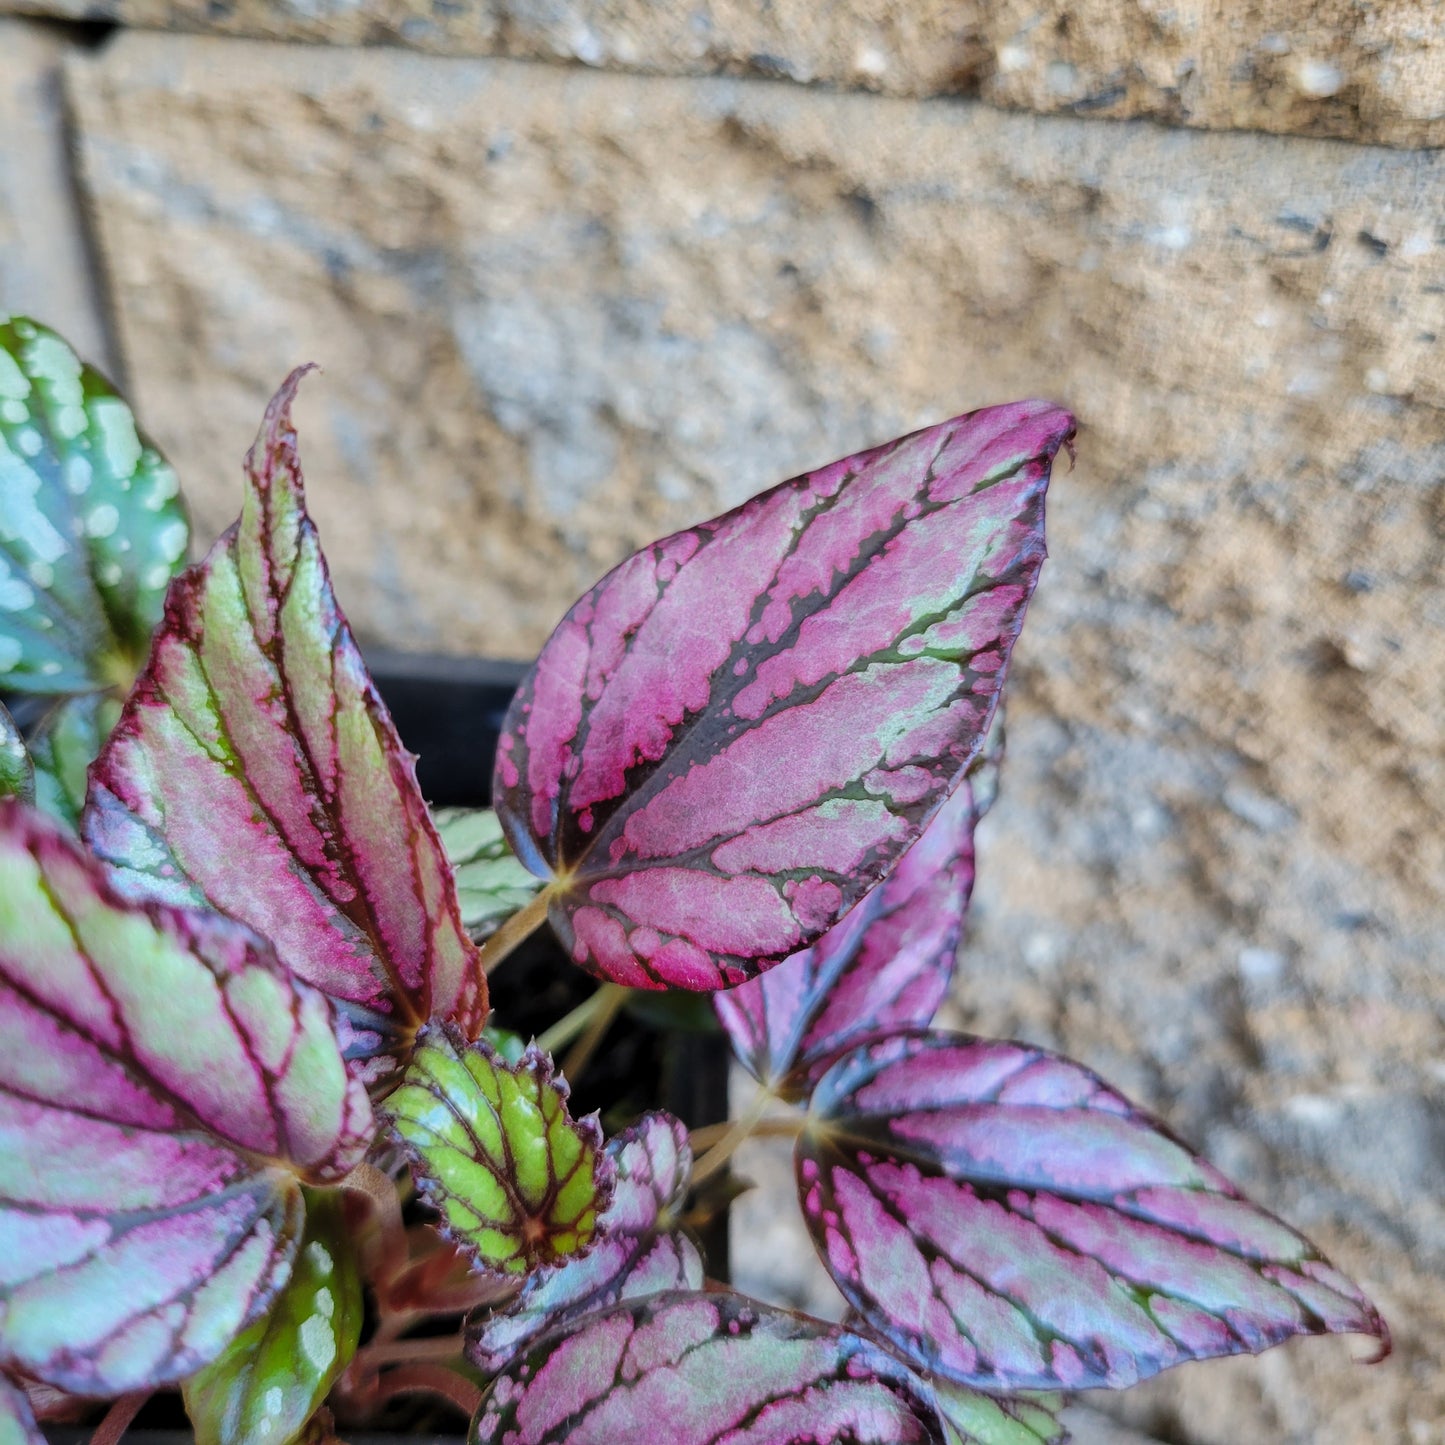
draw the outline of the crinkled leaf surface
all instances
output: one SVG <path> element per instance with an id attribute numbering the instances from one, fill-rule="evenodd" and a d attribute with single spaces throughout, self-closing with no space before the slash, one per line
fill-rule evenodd
<path id="1" fill-rule="evenodd" d="M 47 1445 L 24 1392 L 0 1374 L 0 1445 Z"/>
<path id="2" fill-rule="evenodd" d="M 24 740 L 8 711 L 0 704 L 0 797 L 18 797 L 28 802 L 34 801 L 34 770 L 32 761 Z"/>
<path id="3" fill-rule="evenodd" d="M 530 1275 L 519 1296 L 507 1308 L 477 1320 L 468 1331 L 467 1358 L 488 1375 L 504 1369 L 522 1347 L 544 1332 L 555 1331 L 622 1300 L 670 1290 L 699 1290 L 704 1282 L 704 1268 L 697 1249 L 676 1223 L 688 1190 L 692 1158 L 686 1127 L 667 1113 L 651 1112 L 608 1142 L 606 1151 L 616 1168 L 616 1188 L 611 1203 L 598 1219 L 599 1240 L 584 1258 L 566 1261 L 558 1270 Z"/>
<path id="4" fill-rule="evenodd" d="M 974 876 L 974 805 L 971 785 L 966 781 L 957 788 L 892 874 L 815 944 L 765 974 L 712 999 L 714 1006 L 739 1058 L 754 1076 L 784 1098 L 801 1096 L 826 1067 L 830 1058 L 864 1033 L 926 1026 L 947 994 Z"/>
<path id="5" fill-rule="evenodd" d="M 333 595 L 314 526 L 307 515 L 290 408 L 302 372 L 296 372 L 273 400 L 247 463 L 248 482 L 242 514 L 202 563 L 177 578 L 149 660 L 93 772 L 84 834 L 130 894 L 209 904 L 250 925 L 272 942 L 285 966 L 337 1002 L 346 1054 L 371 1081 L 408 1055 L 417 1028 L 432 1016 L 455 1019 L 470 1037 L 480 1031 L 486 1016 L 486 983 L 460 919 L 450 869 L 416 784 L 413 758 L 404 751 Z"/>
<path id="6" fill-rule="evenodd" d="M 308 1191 L 305 1233 L 289 1280 L 264 1315 L 235 1338 L 222 1355 L 184 1383 L 184 1397 L 198 1445 L 286 1445 L 297 1438 L 355 1352 L 363 1319 L 362 1285 L 339 1194 Z"/>
<path id="7" fill-rule="evenodd" d="M 507 918 L 525 906 L 542 886 L 541 881 L 521 864 L 509 847 L 494 809 L 443 809 L 435 815 L 436 828 L 448 858 L 453 866 L 462 922 L 475 940 L 488 936 Z"/>
<path id="8" fill-rule="evenodd" d="M 0 803 L 0 1362 L 79 1394 L 113 1394 L 186 1376 L 216 1356 L 285 1283 L 302 1225 L 301 1180 L 335 1182 L 361 1160 L 374 1132 L 367 1095 L 344 1071 L 325 997 L 288 977 L 264 942 L 242 926 L 216 915 L 121 899 L 96 863 L 51 821 L 13 801 Z"/>
<path id="9" fill-rule="evenodd" d="M 127 682 L 144 656 L 172 574 L 185 555 L 189 534 L 174 472 L 137 428 L 130 410 L 100 375 L 82 364 L 58 336 L 28 319 L 0 317 L 0 684 L 10 690 L 59 694 L 92 691 Z"/>
<path id="10" fill-rule="evenodd" d="M 626 1301 L 586 1318 L 573 1333 L 542 1338 L 495 1380 L 472 1427 L 472 1445 L 615 1445 L 621 1441 L 666 1440 L 669 1445 L 903 1445 L 941 1439 L 932 1410 L 915 1396 L 907 1372 L 875 1346 L 845 1331 L 729 1293 L 668 1292 Z"/>
<path id="11" fill-rule="evenodd" d="M 961 417 L 790 481 L 720 518 L 651 545 L 611 573 L 569 611 L 517 692 L 500 743 L 493 797 L 517 856 L 551 882 L 550 921 L 578 963 L 626 986 L 713 989 L 737 984 L 813 942 L 891 869 L 974 759 L 990 722 L 1008 658 L 1043 557 L 1043 495 L 1054 453 L 1072 436 L 1072 417 L 1047 403 L 1026 402 Z"/>
<path id="12" fill-rule="evenodd" d="M 386 1100 L 385 1113 L 411 1160 L 420 1193 L 439 1211 L 443 1234 L 470 1249 L 480 1269 L 514 1276 L 567 1259 L 589 1247 L 612 1191 L 614 1168 L 604 1153 L 601 1131 L 595 1115 L 574 1122 L 565 1108 L 569 1090 L 546 1055 L 531 1046 L 516 1065 L 508 1065 L 484 1042 L 468 1043 L 454 1027 L 427 1026 L 399 1088 Z"/>
<path id="13" fill-rule="evenodd" d="M 923 1369 L 992 1389 L 1119 1387 L 1186 1360 L 1265 1349 L 1295 1334 L 1356 1331 L 1388 1338 L 1375 1308 L 1301 1236 L 1242 1197 L 1228 1181 L 1083 1067 L 1036 1048 L 940 1033 L 917 1033 L 859 1047 L 841 1058 L 818 1083 L 796 1155 L 798 1185 L 809 1229 L 835 1281 L 861 1315 Z"/>

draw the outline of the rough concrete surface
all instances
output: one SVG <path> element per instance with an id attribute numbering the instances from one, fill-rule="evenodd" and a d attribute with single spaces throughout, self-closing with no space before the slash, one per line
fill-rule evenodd
<path id="1" fill-rule="evenodd" d="M 109 366 L 108 343 L 86 244 L 67 148 L 62 110 L 62 62 L 70 47 L 56 27 L 28 20 L 0 18 L 0 314 L 41 312 L 101 366 Z"/>
<path id="2" fill-rule="evenodd" d="M 1145 116 L 1210 129 L 1252 129 L 1414 146 L 1445 145 L 1445 0 L 989 0 L 824 4 L 811 0 L 695 0 L 685 5 L 658 5 L 646 0 L 214 0 L 0 0 L 0 7 L 162 29 L 191 29 L 260 38 L 410 46 L 447 55 L 495 53 L 670 74 L 728 71 L 906 95 L 965 94 L 1023 109 L 1117 117 Z"/>
<path id="3" fill-rule="evenodd" d="M 316 510 L 344 603 L 365 635 L 396 644 L 525 655 L 577 590 L 647 537 L 738 501 L 766 482 L 958 410 L 1040 391 L 1074 405 L 1081 419 L 1078 468 L 1056 478 L 1048 567 L 1017 659 L 1006 791 L 985 829 L 974 932 L 952 1017 L 969 1028 L 1060 1046 L 1162 1114 L 1252 1193 L 1311 1234 L 1373 1293 L 1396 1331 L 1395 1355 L 1373 1370 L 1348 1363 L 1359 1342 L 1305 1341 L 1251 1361 L 1182 1369 L 1106 1407 L 1139 1430 L 1187 1445 L 1429 1443 L 1445 1439 L 1445 1046 L 1442 1041 L 1445 874 L 1445 237 L 1441 154 L 996 113 L 982 105 L 828 94 L 758 81 L 658 79 L 501 62 L 130 35 L 69 71 L 86 170 L 137 407 L 182 470 L 204 537 L 236 510 L 238 463 L 269 393 L 296 361 L 320 360 L 299 411 Z"/>

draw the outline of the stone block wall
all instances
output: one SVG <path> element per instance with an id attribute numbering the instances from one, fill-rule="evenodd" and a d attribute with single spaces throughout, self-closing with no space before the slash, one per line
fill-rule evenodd
<path id="1" fill-rule="evenodd" d="M 981 883 L 951 1021 L 1064 1049 L 1162 1113 L 1248 1190 L 1305 1229 L 1373 1293 L 1396 1331 L 1395 1355 L 1367 1370 L 1349 1341 L 1302 1342 L 1253 1360 L 1180 1369 L 1097 1410 L 1175 1444 L 1445 1442 L 1445 270 L 1445 7 L 1436 1 L 964 0 L 955 5 L 493 0 L 487 4 L 0 0 L 0 147 L 0 309 L 32 310 L 120 371 L 145 422 L 180 468 L 204 539 L 237 510 L 239 463 L 267 397 L 293 364 L 320 361 L 298 410 L 313 499 L 342 599 L 363 637 L 397 646 L 526 657 L 574 595 L 641 541 L 735 503 L 771 481 L 957 410 L 1041 392 L 1079 412 L 1079 465 L 1054 483 L 1049 563 L 1016 658 L 1006 790 L 981 839 Z M 57 21 L 118 20 L 115 34 Z"/>

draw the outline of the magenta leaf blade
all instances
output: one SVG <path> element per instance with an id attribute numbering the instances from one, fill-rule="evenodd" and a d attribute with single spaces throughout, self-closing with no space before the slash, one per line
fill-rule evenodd
<path id="1" fill-rule="evenodd" d="M 52 822 L 14 802 L 0 803 L 0 1361 L 76 1394 L 115 1394 L 184 1377 L 212 1359 L 285 1283 L 302 1225 L 301 1182 L 334 1183 L 362 1160 L 374 1132 L 365 1089 L 345 1073 L 325 997 L 288 977 L 266 944 L 244 927 L 217 915 L 122 899 L 98 866 Z"/>
<path id="2" fill-rule="evenodd" d="M 964 416 L 787 482 L 722 517 L 654 544 L 618 567 L 573 607 L 548 642 L 513 703 L 500 744 L 494 798 L 516 855 L 551 882 L 550 921 L 579 964 L 626 986 L 707 989 L 734 986 L 810 944 L 892 869 L 979 753 L 1043 555 L 1043 498 L 1054 453 L 1073 435 L 1070 415 L 1042 402 L 1025 402 Z"/>
<path id="3" fill-rule="evenodd" d="M 971 782 L 961 783 L 891 874 L 815 944 L 758 977 L 713 998 L 714 1007 L 739 1059 L 757 1079 L 785 1099 L 801 1097 L 826 1068 L 831 1057 L 864 1034 L 927 1026 L 947 994 L 974 877 L 973 835 L 976 813 Z"/>
<path id="4" fill-rule="evenodd" d="M 908 1372 L 875 1346 L 845 1331 L 729 1293 L 667 1292 L 624 1301 L 584 1319 L 574 1332 L 543 1337 L 494 1381 L 472 1427 L 471 1445 L 614 1445 L 620 1441 L 666 1440 L 671 1445 L 910 1445 L 942 1439 L 931 1407 L 916 1396 Z"/>
<path id="5" fill-rule="evenodd" d="M 248 461 L 243 515 L 201 563 L 176 579 L 149 659 L 93 772 L 83 824 L 86 838 L 130 894 L 207 904 L 253 927 L 272 942 L 285 967 L 335 1001 L 347 1056 L 368 1080 L 384 1079 L 410 1052 L 416 1030 L 431 1017 L 452 1019 L 472 1038 L 486 1022 L 486 982 L 460 918 L 450 866 L 416 785 L 413 758 L 403 749 L 333 594 L 316 531 L 307 513 L 290 407 L 302 373 L 296 372 L 273 400 Z"/>
<path id="6" fill-rule="evenodd" d="M 558 1269 L 529 1276 L 519 1296 L 501 1311 L 474 1319 L 467 1332 L 466 1357 L 486 1374 L 504 1369 L 519 1350 L 544 1333 L 558 1331 L 623 1300 L 670 1290 L 701 1290 L 704 1280 L 703 1264 L 695 1246 L 679 1227 L 678 1218 L 687 1194 L 692 1158 L 685 1126 L 668 1114 L 656 1112 L 647 1114 L 607 1143 L 606 1152 L 616 1168 L 616 1187 L 611 1202 L 598 1218 L 598 1241 L 584 1258 L 569 1260 Z"/>
<path id="7" fill-rule="evenodd" d="M 1034 1047 L 941 1033 L 916 1033 L 860 1046 L 838 1060 L 818 1084 L 795 1156 L 800 1199 L 819 1253 L 846 1297 L 871 1325 L 921 1368 L 961 1382 L 998 1390 L 1120 1387 L 1187 1360 L 1262 1350 L 1300 1333 L 1359 1332 L 1389 1339 L 1375 1307 L 1302 1236 L 1246 1200 L 1224 1177 L 1083 1067 Z"/>

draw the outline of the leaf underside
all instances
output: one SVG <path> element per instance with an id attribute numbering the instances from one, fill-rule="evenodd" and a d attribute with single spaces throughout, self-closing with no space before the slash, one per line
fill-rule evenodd
<path id="1" fill-rule="evenodd" d="M 1298 1333 L 1359 1332 L 1389 1339 L 1375 1308 L 1302 1237 L 1246 1200 L 1229 1182 L 1085 1069 L 1037 1048 L 942 1033 L 916 1033 L 858 1047 L 835 1062 L 813 1093 L 809 1123 L 795 1151 L 799 1194 L 819 1253 L 846 1297 L 868 1322 L 922 1369 L 991 1390 L 1122 1387 L 1186 1360 L 1262 1350 Z"/>
<path id="2" fill-rule="evenodd" d="M 184 1383 L 185 1403 L 198 1445 L 285 1445 L 296 1439 L 356 1350 L 363 1318 L 362 1284 L 338 1194 L 308 1192 L 305 1231 L 290 1278 L 264 1315 L 235 1338 L 221 1356 Z"/>
<path id="3" fill-rule="evenodd" d="M 468 1043 L 452 1026 L 427 1026 L 399 1087 L 387 1098 L 384 1113 L 411 1160 L 419 1191 L 438 1211 L 443 1234 L 471 1251 L 479 1270 L 514 1276 L 579 1255 L 590 1246 L 612 1190 L 614 1168 L 603 1152 L 601 1130 L 594 1115 L 574 1122 L 566 1111 L 567 1085 L 553 1074 L 552 1061 L 532 1046 L 511 1066 L 484 1042 Z"/>
<path id="4" fill-rule="evenodd" d="M 404 751 L 334 597 L 314 526 L 307 514 L 290 408 L 302 372 L 296 372 L 273 400 L 247 463 L 248 482 L 242 516 L 201 563 L 175 580 L 150 658 L 93 772 L 83 826 L 86 838 L 129 893 L 177 902 L 206 902 L 270 938 L 285 966 L 336 1002 L 345 1052 L 359 1073 L 374 1083 L 407 1057 L 417 1028 L 431 1017 L 453 1018 L 469 1037 L 478 1034 L 486 1018 L 486 982 L 458 914 L 451 871 L 416 784 L 413 758 Z"/>
<path id="5" fill-rule="evenodd" d="M 374 1132 L 366 1091 L 345 1073 L 324 997 L 287 976 L 266 944 L 242 926 L 214 915 L 126 901 L 113 891 L 100 868 L 53 823 L 16 803 L 0 803 L 0 1362 L 75 1393 L 106 1395 L 182 1378 L 212 1359 L 286 1281 L 302 1224 L 301 1180 L 334 1182 L 361 1160 Z"/>
<path id="6" fill-rule="evenodd" d="M 136 427 L 130 410 L 98 373 L 82 364 L 58 336 L 30 320 L 0 317 L 0 686 L 12 691 L 63 694 L 93 692 L 125 681 L 143 656 L 172 574 L 185 555 L 189 534 L 174 472 Z"/>
<path id="7" fill-rule="evenodd" d="M 1025 402 L 956 419 L 785 483 L 720 518 L 651 545 L 617 568 L 575 605 L 552 636 L 514 699 L 499 745 L 494 799 L 516 856 L 551 883 L 550 920 L 575 960 L 598 975 L 633 987 L 713 989 L 735 985 L 810 944 L 890 871 L 979 753 L 1043 555 L 1043 497 L 1054 452 L 1072 436 L 1072 417 L 1047 403 Z"/>
<path id="8" fill-rule="evenodd" d="M 530 1275 L 518 1297 L 504 1309 L 474 1321 L 467 1331 L 466 1357 L 485 1374 L 497 1373 L 538 1336 L 567 1329 L 588 1315 L 627 1299 L 667 1290 L 701 1290 L 704 1278 L 702 1261 L 694 1245 L 676 1224 L 687 1193 L 692 1160 L 686 1127 L 669 1115 L 657 1112 L 647 1114 L 607 1143 L 606 1152 L 617 1170 L 613 1199 L 597 1220 L 599 1237 L 586 1257 L 568 1261 L 556 1270 Z"/>
<path id="9" fill-rule="evenodd" d="M 810 948 L 735 989 L 714 995 L 714 1008 L 740 1060 L 758 1080 L 783 1098 L 802 1098 L 837 1053 L 864 1034 L 927 1026 L 947 994 L 974 877 L 973 835 L 976 813 L 971 782 L 961 783 L 890 876 Z"/>

